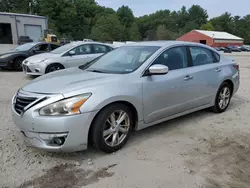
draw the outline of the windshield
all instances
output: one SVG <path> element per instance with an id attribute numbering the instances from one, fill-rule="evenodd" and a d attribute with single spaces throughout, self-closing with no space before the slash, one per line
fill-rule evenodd
<path id="1" fill-rule="evenodd" d="M 12 49 L 15 51 L 28 51 L 29 50 L 37 44 L 35 43 L 27 43 L 22 45 L 21 45 L 16 48 Z"/>
<path id="2" fill-rule="evenodd" d="M 89 71 L 105 73 L 122 74 L 130 73 L 134 71 L 142 65 L 151 55 L 157 51 L 160 47 L 150 46 L 124 46 L 112 51 L 101 57 L 97 59 L 90 64 L 86 70 Z M 83 69 L 87 67 L 85 66 L 83 67 L 79 67 Z"/>
<path id="3" fill-rule="evenodd" d="M 75 43 L 70 43 L 68 44 L 67 44 L 55 49 L 56 50 L 51 51 L 51 53 L 58 54 L 64 53 L 65 52 L 69 50 L 74 47 L 79 46 Z"/>

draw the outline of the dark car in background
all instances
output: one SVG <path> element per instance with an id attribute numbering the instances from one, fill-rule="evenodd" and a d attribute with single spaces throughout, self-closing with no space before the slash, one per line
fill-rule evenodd
<path id="1" fill-rule="evenodd" d="M 71 42 L 68 38 L 61 38 L 60 41 L 60 45 L 62 46 Z"/>
<path id="2" fill-rule="evenodd" d="M 27 43 L 33 42 L 32 38 L 31 40 L 29 36 L 21 36 L 19 37 L 18 38 L 18 44 L 21 45 Z"/>
<path id="3" fill-rule="evenodd" d="M 249 48 L 245 46 L 242 46 L 240 47 L 241 51 L 249 52 L 250 50 L 250 48 Z"/>
<path id="4" fill-rule="evenodd" d="M 59 47 L 59 45 L 45 42 L 35 42 L 31 43 L 27 43 L 19 46 L 13 49 L 6 53 L 0 54 L 0 68 L 7 69 L 13 69 L 16 71 L 22 71 L 22 62 L 27 58 L 34 55 L 51 51 Z"/>
<path id="5" fill-rule="evenodd" d="M 232 53 L 232 50 L 228 48 L 224 47 L 218 47 L 219 49 L 219 51 L 223 51 L 225 53 Z"/>
<path id="6" fill-rule="evenodd" d="M 241 52 L 241 49 L 239 47 L 235 46 L 228 46 L 227 49 L 229 49 L 233 52 Z"/>

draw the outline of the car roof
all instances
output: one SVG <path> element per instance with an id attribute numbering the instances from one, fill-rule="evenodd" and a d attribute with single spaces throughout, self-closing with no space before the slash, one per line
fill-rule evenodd
<path id="1" fill-rule="evenodd" d="M 215 49 L 209 46 L 199 43 L 191 42 L 178 41 L 174 41 L 168 40 L 170 41 L 147 41 L 131 43 L 122 45 L 123 46 L 156 46 L 161 48 L 163 47 L 167 47 L 177 45 L 182 45 L 189 46 L 187 45 L 202 47 L 207 48 L 211 50 L 216 51 Z"/>
<path id="2" fill-rule="evenodd" d="M 113 47 L 112 44 L 106 43 L 97 42 L 93 41 L 72 41 L 74 42 L 70 42 L 76 45 L 89 44 L 97 44 L 104 45 L 108 46 Z"/>
<path id="3" fill-rule="evenodd" d="M 203 46 L 210 47 L 203 44 L 191 42 L 178 41 L 174 41 L 168 40 L 170 41 L 148 41 L 138 42 L 126 44 L 122 45 L 125 46 L 152 46 L 165 47 L 175 45 L 194 45 L 201 46 L 205 47 Z"/>
<path id="4" fill-rule="evenodd" d="M 51 44 L 48 42 L 41 41 L 37 42 L 30 42 L 30 44 L 35 44 L 33 45 L 42 44 Z M 26 44 L 27 44 L 27 43 L 26 42 Z"/>

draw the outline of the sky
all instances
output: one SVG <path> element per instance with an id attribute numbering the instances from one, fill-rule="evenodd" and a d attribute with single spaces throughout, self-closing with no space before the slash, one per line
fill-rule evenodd
<path id="1" fill-rule="evenodd" d="M 250 0 L 96 0 L 98 3 L 100 5 L 112 8 L 116 10 L 117 10 L 120 6 L 125 5 L 129 6 L 133 11 L 136 17 L 156 12 L 157 10 L 168 9 L 172 11 L 175 10 L 180 10 L 180 9 L 183 5 L 187 7 L 188 8 L 195 4 L 199 5 L 203 8 L 207 10 L 209 17 L 210 18 L 218 16 L 222 14 L 227 11 L 235 15 L 246 16 L 244 15 L 250 14 Z"/>

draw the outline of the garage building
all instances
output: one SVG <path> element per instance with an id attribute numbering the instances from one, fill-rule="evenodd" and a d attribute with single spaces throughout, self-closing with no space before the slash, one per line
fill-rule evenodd
<path id="1" fill-rule="evenodd" d="M 0 44 L 17 44 L 18 42 L 18 37 L 23 36 L 28 36 L 34 41 L 39 41 L 43 35 L 43 31 L 48 28 L 48 21 L 46 17 L 34 15 L 12 13 L 0 12 Z"/>
<path id="2" fill-rule="evenodd" d="M 178 41 L 182 41 L 195 42 L 205 44 L 214 47 L 218 47 L 237 46 L 235 45 L 242 46 L 244 43 L 244 39 L 233 35 L 226 32 L 211 31 L 199 30 L 194 30 L 184 35 L 177 39 Z"/>

